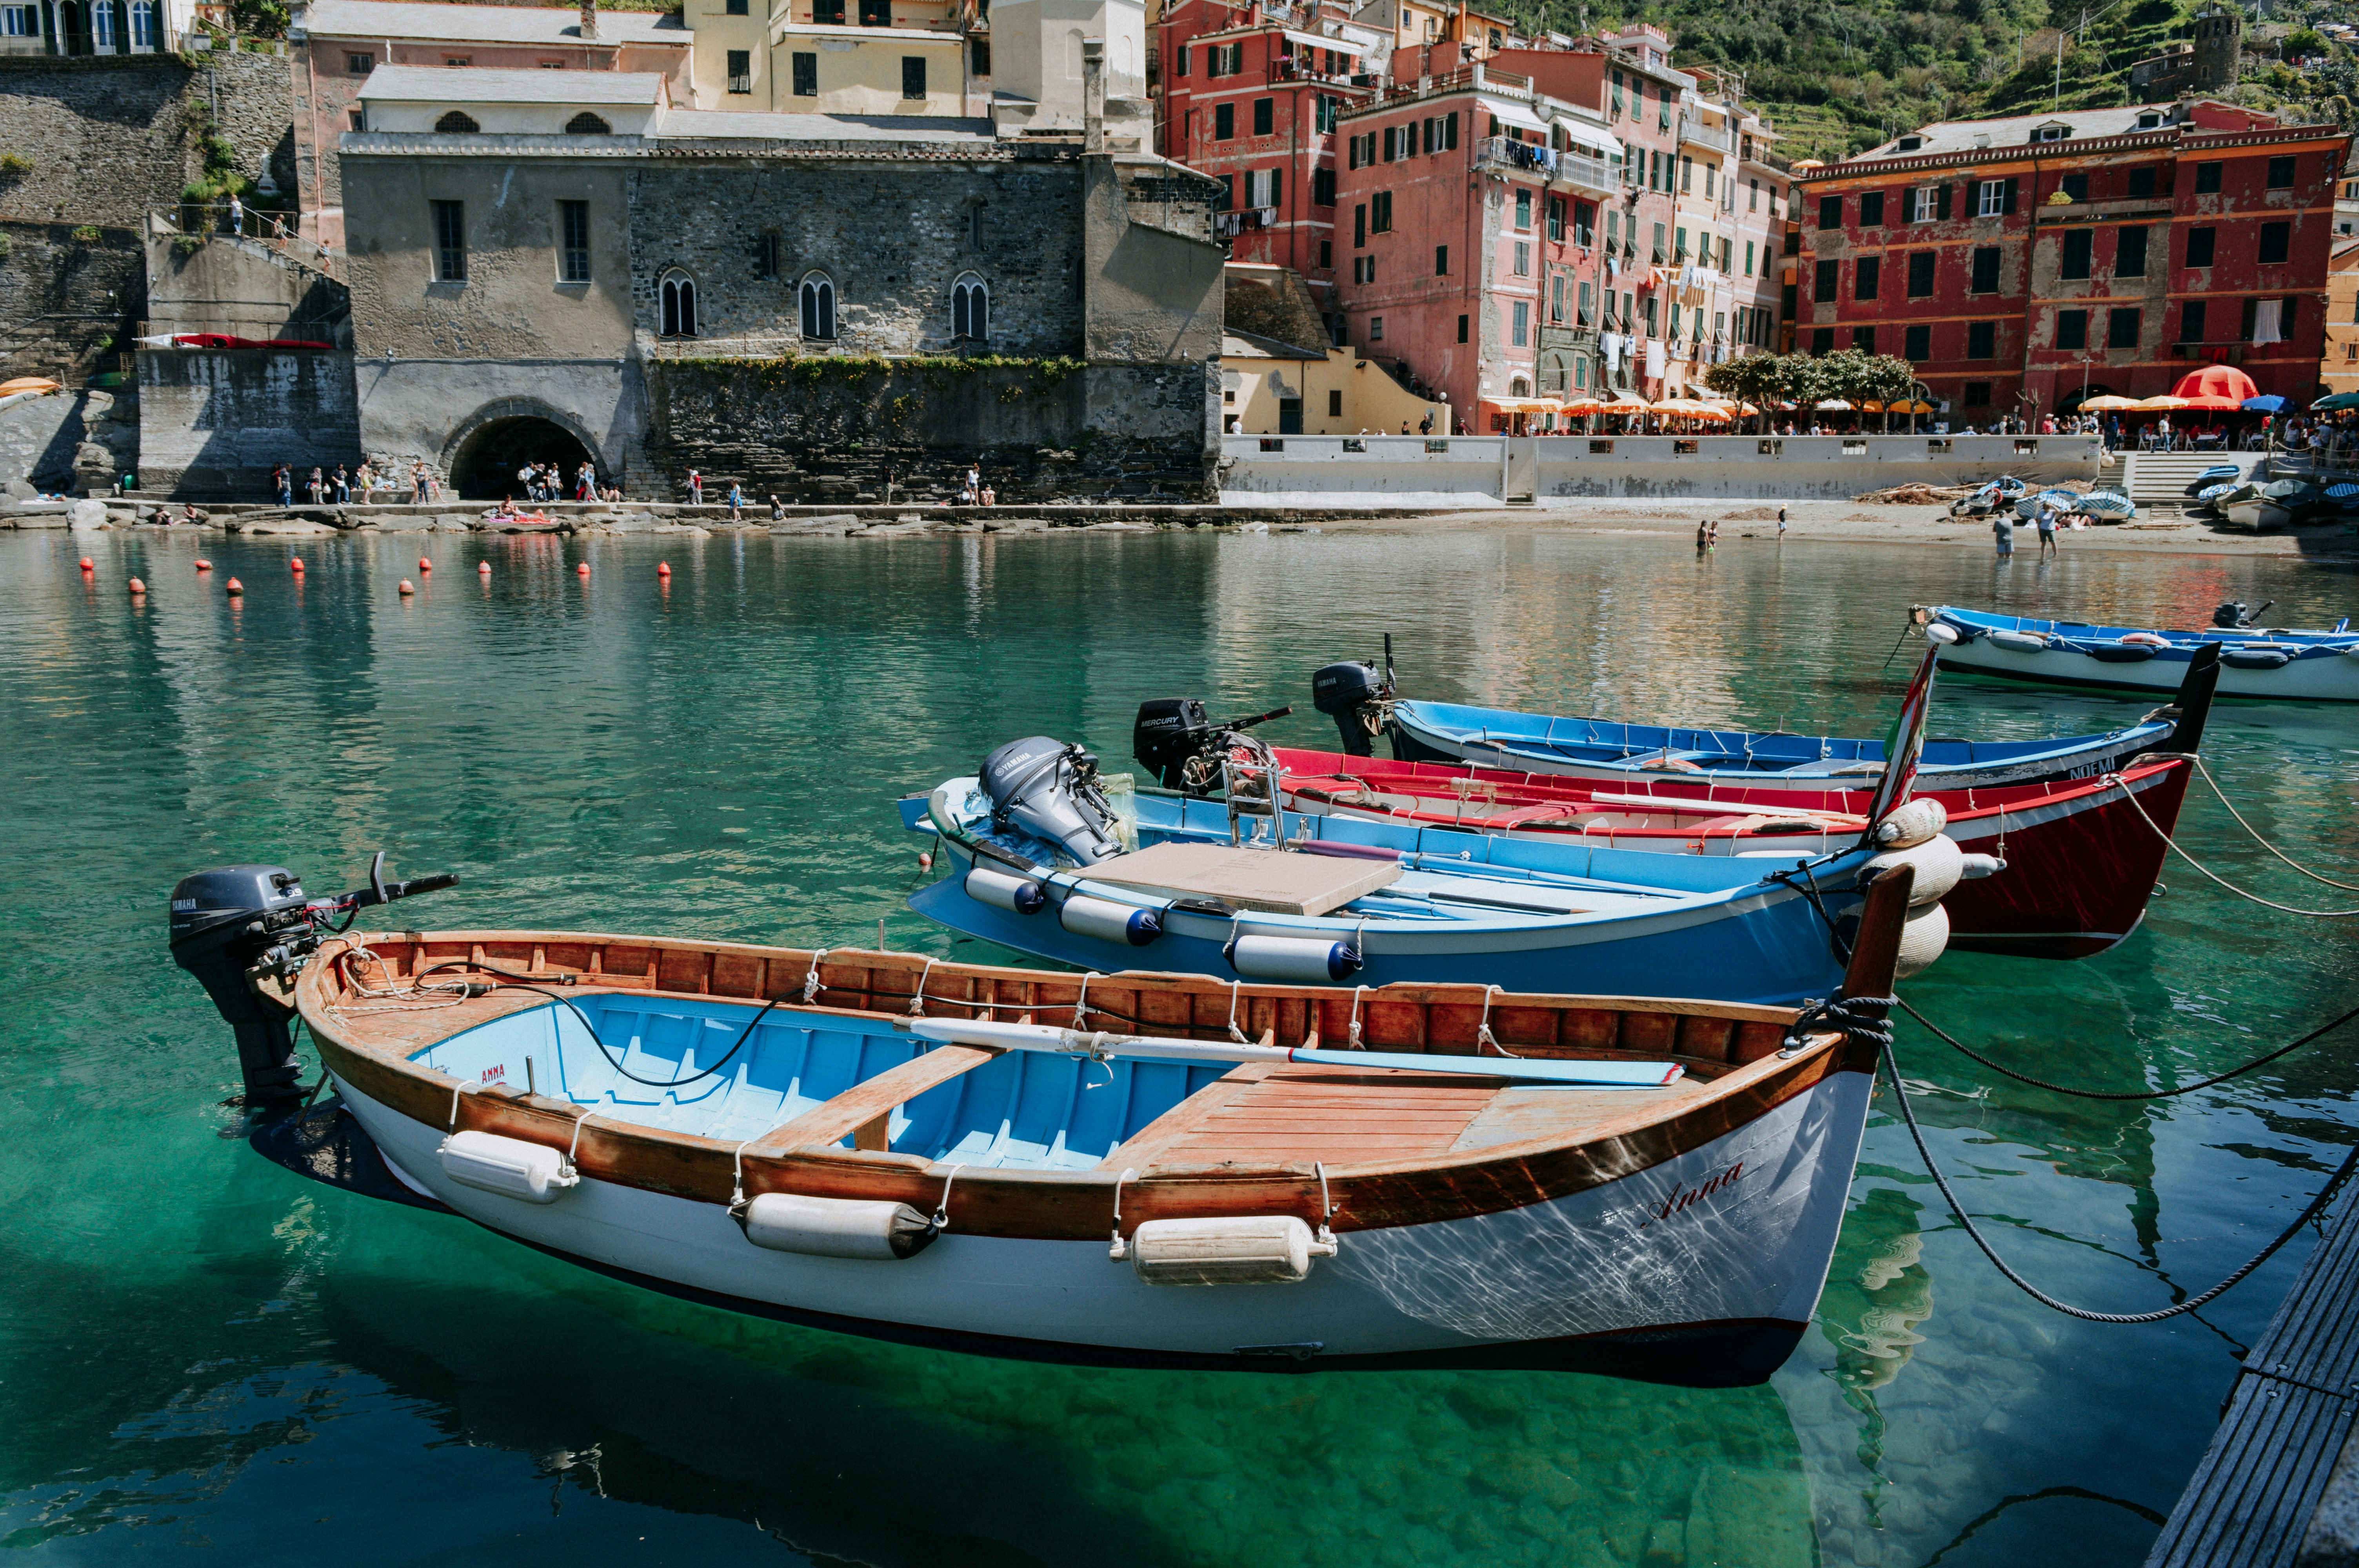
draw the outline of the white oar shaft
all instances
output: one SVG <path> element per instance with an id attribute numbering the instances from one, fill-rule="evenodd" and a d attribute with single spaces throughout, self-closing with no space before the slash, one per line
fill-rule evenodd
<path id="1" fill-rule="evenodd" d="M 910 1033 L 936 1042 L 1068 1054 L 1191 1059 L 1229 1062 L 1285 1062 L 1292 1059 L 1289 1051 L 1280 1047 L 1096 1033 L 1039 1025 L 984 1021 L 925 1020 L 911 1022 Z"/>

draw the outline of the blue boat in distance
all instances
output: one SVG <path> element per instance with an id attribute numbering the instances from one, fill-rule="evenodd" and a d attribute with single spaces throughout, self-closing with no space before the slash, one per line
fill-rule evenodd
<path id="1" fill-rule="evenodd" d="M 1915 607 L 1910 621 L 1938 650 L 1942 669 L 2038 684 L 2129 691 L 2170 691 L 2202 659 L 2217 660 L 2219 694 L 2232 697 L 2304 701 L 2359 702 L 2359 635 L 2345 622 L 2329 631 L 2255 626 L 2244 603 L 2220 605 L 2212 626 L 2193 631 L 2103 625 L 2000 615 L 1940 605 Z"/>
<path id="2" fill-rule="evenodd" d="M 1348 751 L 1366 756 L 1371 735 L 1389 730 L 1398 760 L 1460 763 L 1553 776 L 1610 781 L 1674 776 L 1685 783 L 1721 784 L 1752 790 L 1867 787 L 1886 771 L 1886 743 L 1871 739 L 1644 725 L 1398 698 L 1371 679 L 1367 696 L 1343 710 L 1322 692 L 1321 708 L 1335 717 Z M 2217 669 L 2210 662 L 2184 665 L 2180 700 L 2128 727 L 2101 734 L 2038 741 L 1989 741 L 1940 737 L 1926 741 L 1915 784 L 1919 790 L 1968 789 L 2095 776 L 2120 771 L 2144 753 L 2194 752 L 2200 742 Z"/>

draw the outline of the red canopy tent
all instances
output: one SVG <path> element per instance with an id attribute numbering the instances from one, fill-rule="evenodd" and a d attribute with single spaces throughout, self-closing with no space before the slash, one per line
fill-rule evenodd
<path id="1" fill-rule="evenodd" d="M 2183 376 L 2173 388 L 2171 395 L 2187 399 L 2190 409 L 2225 412 L 2241 411 L 2245 401 L 2260 395 L 2256 384 L 2240 370 L 2225 365 L 2211 365 Z"/>

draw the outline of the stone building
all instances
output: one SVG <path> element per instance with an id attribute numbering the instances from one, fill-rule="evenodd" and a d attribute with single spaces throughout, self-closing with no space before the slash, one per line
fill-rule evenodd
<path id="1" fill-rule="evenodd" d="M 341 138 L 362 441 L 373 456 L 402 467 L 422 460 L 466 494 L 497 498 L 523 461 L 591 462 L 636 494 L 678 492 L 689 470 L 792 499 L 921 499 L 980 460 L 1005 498 L 1203 492 L 1215 443 L 1223 251 L 1211 233 L 1212 181 L 1148 155 L 1094 151 L 1091 137 L 1000 139 L 988 120 L 734 114 L 669 106 L 658 78 L 566 71 L 506 73 L 496 122 L 477 112 L 483 71 L 379 69 L 361 93 L 367 129 Z"/>

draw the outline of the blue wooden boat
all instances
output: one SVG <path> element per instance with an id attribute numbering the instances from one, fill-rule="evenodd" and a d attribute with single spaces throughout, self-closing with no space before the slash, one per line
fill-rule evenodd
<path id="1" fill-rule="evenodd" d="M 1544 994 L 1591 991 L 1779 1005 L 1826 993 L 1842 975 L 1825 922 L 1856 917 L 1856 884 L 1872 850 L 1771 860 L 1663 856 L 1272 809 L 1232 794 L 1219 801 L 1158 793 L 1135 796 L 1133 807 L 1099 818 L 1085 766 L 1076 766 L 1059 792 L 1038 786 L 1015 806 L 987 763 L 984 775 L 960 777 L 902 803 L 905 824 L 940 838 L 941 878 L 908 899 L 911 909 L 966 935 L 1091 970 L 1141 968 L 1235 980 L 1377 987 L 1399 983 L 1469 983 Z M 1922 968 L 1946 943 L 1946 922 L 1931 903 L 1911 923 L 1905 968 Z M 1110 821 L 1099 844 L 1066 826 L 1073 818 Z"/>
<path id="2" fill-rule="evenodd" d="M 2188 632 L 2093 624 L 1992 614 L 1940 605 L 1916 607 L 1911 619 L 1938 648 L 1942 668 L 2048 685 L 2156 692 L 2178 689 L 2201 655 L 2219 660 L 2219 695 L 2285 700 L 2359 701 L 2359 635 L 2343 628 L 2324 631 L 2252 627 L 2240 603 L 2220 606 L 2213 626 Z M 2193 745 L 2174 743 L 2155 750 L 2193 751 Z"/>
<path id="3" fill-rule="evenodd" d="M 1885 772 L 1886 744 L 1872 739 L 1638 725 L 1452 704 L 1386 698 L 1397 758 L 1405 761 L 1441 762 L 1577 778 L 1629 781 L 1673 774 L 1686 782 L 1720 784 L 1754 790 L 1862 787 Z M 1937 738 L 1926 741 L 1917 781 L 1920 788 L 1948 790 L 2027 784 L 2115 773 L 2147 752 L 2192 752 L 2201 730 L 2203 703 L 2183 715 L 2150 715 L 2137 724 L 2106 733 L 2041 741 L 1992 741 Z"/>

